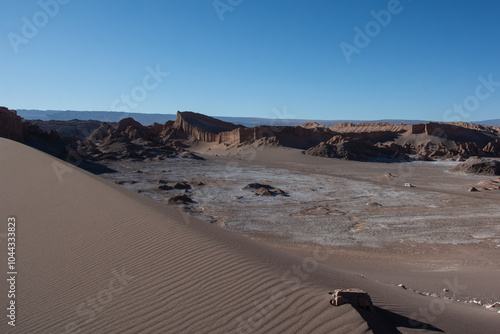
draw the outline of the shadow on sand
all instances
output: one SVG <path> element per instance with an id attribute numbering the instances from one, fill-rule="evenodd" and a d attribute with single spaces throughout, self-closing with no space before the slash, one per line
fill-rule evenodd
<path id="1" fill-rule="evenodd" d="M 117 171 L 108 167 L 108 166 L 98 163 L 85 160 L 78 165 L 78 167 L 83 169 L 93 174 L 98 175 L 108 173 L 116 173 Z"/>
<path id="2" fill-rule="evenodd" d="M 406 317 L 375 306 L 373 311 L 369 311 L 358 307 L 353 306 L 368 324 L 375 334 L 396 334 L 401 333 L 397 328 L 407 328 L 415 330 L 421 329 L 430 332 L 435 332 L 444 333 L 444 331 L 430 324 Z"/>

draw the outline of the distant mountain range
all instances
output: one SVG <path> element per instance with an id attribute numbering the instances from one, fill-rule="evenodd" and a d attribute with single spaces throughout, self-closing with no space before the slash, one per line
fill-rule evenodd
<path id="1" fill-rule="evenodd" d="M 114 123 L 126 118 L 132 118 L 143 125 L 148 126 L 155 123 L 164 124 L 168 121 L 175 121 L 177 114 L 156 114 L 134 113 L 103 111 L 76 111 L 68 110 L 64 111 L 48 110 L 29 110 L 19 109 L 17 111 L 18 115 L 28 120 L 41 120 L 45 121 L 52 120 L 62 121 L 77 120 L 94 120 Z M 379 120 L 322 120 L 300 119 L 259 118 L 257 117 L 240 117 L 216 116 L 214 117 L 220 120 L 243 125 L 247 127 L 253 127 L 261 125 L 286 126 L 296 126 L 312 121 L 326 126 L 330 126 L 341 123 L 346 122 L 355 124 L 367 122 L 386 122 L 392 124 L 419 124 L 428 122 L 428 120 L 385 119 Z M 500 126 L 500 119 L 495 119 L 476 122 L 471 123 L 492 126 Z"/>

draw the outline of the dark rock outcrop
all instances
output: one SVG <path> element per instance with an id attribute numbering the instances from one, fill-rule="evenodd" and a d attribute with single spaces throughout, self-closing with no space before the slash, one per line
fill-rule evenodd
<path id="1" fill-rule="evenodd" d="M 10 110 L 4 107 L 0 107 L 0 137 L 8 138 L 9 139 L 20 142 L 24 142 L 23 135 L 23 126 L 22 117 L 18 116 L 16 110 Z"/>
<path id="2" fill-rule="evenodd" d="M 471 158 L 466 161 L 455 166 L 449 171 L 456 172 L 460 172 L 476 174 L 481 175 L 487 175 L 489 176 L 500 175 L 500 161 L 496 160 L 489 159 L 483 158 Z"/>
<path id="3" fill-rule="evenodd" d="M 402 153 L 399 147 L 390 147 L 373 145 L 368 142 L 361 140 L 353 140 L 335 144 L 331 144 L 327 142 L 311 148 L 306 151 L 308 155 L 324 157 L 335 158 L 350 160 L 366 160 L 389 159 L 399 158 L 403 159 L 407 159 L 407 156 Z"/>
<path id="4" fill-rule="evenodd" d="M 500 156 L 500 140 L 498 139 L 493 141 L 492 141 L 482 148 L 482 152 L 483 151 L 485 155 L 492 156 L 496 156 L 496 157 Z"/>

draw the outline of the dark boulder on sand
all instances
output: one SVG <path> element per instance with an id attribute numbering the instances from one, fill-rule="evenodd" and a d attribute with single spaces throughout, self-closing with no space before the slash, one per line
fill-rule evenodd
<path id="1" fill-rule="evenodd" d="M 189 196 L 185 195 L 179 195 L 171 198 L 166 202 L 169 204 L 184 204 L 195 203 Z"/>

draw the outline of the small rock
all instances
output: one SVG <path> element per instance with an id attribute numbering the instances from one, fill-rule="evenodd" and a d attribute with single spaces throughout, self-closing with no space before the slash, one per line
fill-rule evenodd
<path id="1" fill-rule="evenodd" d="M 271 189 L 273 189 L 273 187 L 269 185 L 257 183 L 251 183 L 247 185 L 242 189 L 245 190 L 249 190 L 253 189 L 256 190 L 260 188 Z"/>
<path id="2" fill-rule="evenodd" d="M 176 183 L 173 187 L 175 189 L 182 189 L 180 190 L 186 189 L 190 189 L 192 188 L 191 185 L 190 185 L 186 182 L 180 182 Z"/>
<path id="3" fill-rule="evenodd" d="M 133 184 L 137 183 L 137 181 L 131 180 L 122 180 L 120 181 L 115 181 L 115 183 L 120 185 L 127 184 Z"/>
<path id="4" fill-rule="evenodd" d="M 254 194 L 258 196 L 272 196 L 273 194 L 270 190 L 264 187 L 261 187 L 254 191 Z"/>
<path id="5" fill-rule="evenodd" d="M 476 192 L 479 190 L 474 187 L 471 187 L 469 190 L 469 192 Z"/>
<path id="6" fill-rule="evenodd" d="M 178 195 L 180 196 L 175 196 L 171 198 L 168 200 L 168 204 L 185 204 L 194 203 L 194 202 L 189 196 L 185 195 Z"/>
<path id="7" fill-rule="evenodd" d="M 500 302 L 496 302 L 490 305 L 486 305 L 486 308 L 490 309 L 493 308 L 497 309 L 500 308 Z"/>
<path id="8" fill-rule="evenodd" d="M 359 289 L 337 289 L 330 293 L 333 297 L 330 301 L 331 304 L 335 306 L 340 306 L 348 303 L 357 308 L 360 308 L 372 312 L 374 311 L 374 307 L 370 297 L 367 292 Z"/>
<path id="9" fill-rule="evenodd" d="M 444 292 L 449 292 L 449 289 L 444 288 L 443 291 Z"/>
<path id="10" fill-rule="evenodd" d="M 166 190 L 166 191 L 174 189 L 170 186 L 166 185 L 162 185 L 157 188 L 161 190 Z"/>
<path id="11" fill-rule="evenodd" d="M 406 290 L 407 289 L 403 284 L 399 284 L 398 287 L 400 287 Z"/>
<path id="12" fill-rule="evenodd" d="M 273 190 L 272 191 L 275 195 L 288 196 L 288 194 L 284 191 L 282 189 L 276 188 Z"/>

